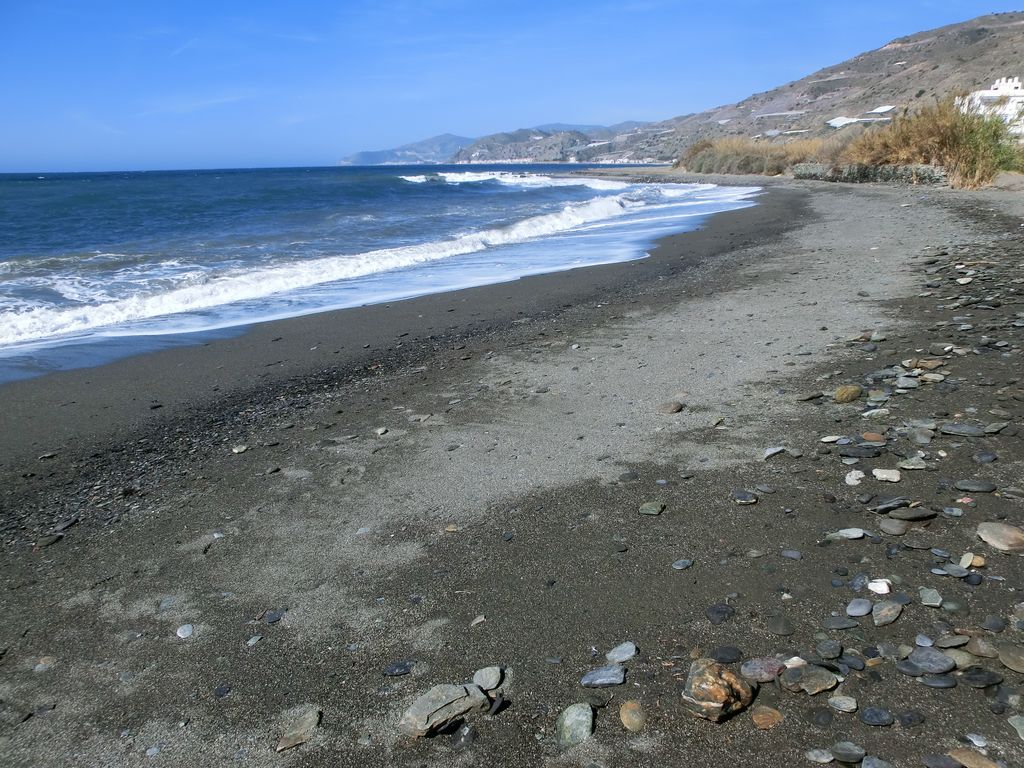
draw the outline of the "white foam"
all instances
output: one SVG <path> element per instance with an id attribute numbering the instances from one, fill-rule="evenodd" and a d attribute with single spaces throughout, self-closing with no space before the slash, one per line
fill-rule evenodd
<path id="1" fill-rule="evenodd" d="M 512 186 L 531 187 L 554 187 L 581 186 L 600 191 L 613 191 L 626 189 L 630 186 L 629 183 L 611 180 L 580 177 L 557 177 L 528 173 L 517 173 L 505 171 L 493 172 L 439 172 L 438 176 L 449 184 L 474 183 L 492 181 Z"/>
<path id="2" fill-rule="evenodd" d="M 605 196 L 566 206 L 560 211 L 528 218 L 506 227 L 465 234 L 449 240 L 290 263 L 256 270 L 230 271 L 220 275 L 189 275 L 184 285 L 160 292 L 139 294 L 108 302 L 70 308 L 35 307 L 27 311 L 4 312 L 0 346 L 24 344 L 53 338 L 95 332 L 99 329 L 163 316 L 209 309 L 237 302 L 261 299 L 276 294 L 412 266 L 568 231 L 585 224 L 622 215 L 629 209 L 643 204 L 626 200 L 621 196 Z"/>
<path id="3" fill-rule="evenodd" d="M 399 178 L 405 181 L 412 183 L 423 183 L 428 180 L 427 176 L 423 175 L 414 175 L 412 176 L 399 176 Z"/>

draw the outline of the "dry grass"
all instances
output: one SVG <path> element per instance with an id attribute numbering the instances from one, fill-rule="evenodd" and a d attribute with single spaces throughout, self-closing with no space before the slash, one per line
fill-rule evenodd
<path id="1" fill-rule="evenodd" d="M 728 137 L 720 139 L 700 141 L 688 148 L 678 164 L 683 170 L 699 173 L 778 175 L 785 173 L 795 164 L 805 162 L 835 163 L 847 142 L 838 138 L 813 138 L 775 141 L 754 139 L 742 137 Z"/>
<path id="2" fill-rule="evenodd" d="M 1002 170 L 1024 170 L 1024 151 L 1003 120 L 960 108 L 962 96 L 951 96 L 912 112 L 906 111 L 884 126 L 873 127 L 853 126 L 832 137 L 788 140 L 733 137 L 700 141 L 689 147 L 677 164 L 683 170 L 700 173 L 780 175 L 789 172 L 797 163 L 819 163 L 834 168 L 845 166 L 894 166 L 929 165 L 945 167 L 951 186 L 974 189 L 987 184 Z"/>
<path id="3" fill-rule="evenodd" d="M 846 163 L 864 165 L 902 165 L 921 164 L 942 166 L 946 169 L 952 187 L 977 188 L 990 182 L 999 171 L 1024 169 L 1024 153 L 1005 122 L 997 117 L 984 115 L 974 110 L 960 109 L 960 97 L 951 96 L 913 112 L 905 112 L 888 125 L 867 131 L 847 145 L 839 160 Z"/>

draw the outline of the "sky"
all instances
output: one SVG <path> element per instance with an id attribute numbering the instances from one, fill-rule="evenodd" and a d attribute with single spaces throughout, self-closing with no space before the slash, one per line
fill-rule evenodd
<path id="1" fill-rule="evenodd" d="M 442 133 L 476 136 L 552 122 L 610 124 L 626 120 L 659 120 L 728 103 L 777 86 L 905 35 L 985 14 L 1024 8 L 1023 1 L 973 0 L 531 0 L 353 0 L 272 2 L 223 0 L 146 2 L 0 0 L 0 172 L 23 172 L 331 165 L 355 151 L 388 148 Z"/>

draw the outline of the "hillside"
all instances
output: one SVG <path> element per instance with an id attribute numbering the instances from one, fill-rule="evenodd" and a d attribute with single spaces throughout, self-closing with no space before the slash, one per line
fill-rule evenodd
<path id="1" fill-rule="evenodd" d="M 638 137 L 621 153 L 623 157 L 649 157 L 665 160 L 676 158 L 686 146 L 699 139 L 730 135 L 748 136 L 785 134 L 797 130 L 803 135 L 826 135 L 836 130 L 826 124 L 836 117 L 859 118 L 878 107 L 895 106 L 895 111 L 950 92 L 988 87 L 998 77 L 1024 74 L 1024 13 L 1007 13 L 979 17 L 969 21 L 900 38 L 888 44 L 769 91 L 756 94 L 740 102 L 654 124 L 666 132 L 650 137 Z"/>
<path id="2" fill-rule="evenodd" d="M 359 153 L 360 163 L 409 162 L 499 163 L 506 162 L 599 162 L 610 163 L 672 161 L 688 146 L 701 139 L 725 136 L 825 136 L 843 128 L 831 128 L 827 122 L 846 117 L 851 123 L 868 119 L 883 120 L 903 109 L 955 91 L 983 89 L 1002 76 L 1024 76 L 1024 12 L 982 16 L 965 22 L 911 35 L 771 90 L 748 97 L 743 101 L 655 123 L 628 122 L 609 127 L 555 123 L 465 141 L 443 157 L 439 149 L 426 160 L 411 159 L 420 143 L 380 153 Z"/>
<path id="3" fill-rule="evenodd" d="M 340 165 L 383 165 L 406 164 L 433 164 L 445 162 L 462 148 L 473 143 L 475 139 L 449 134 L 444 134 L 392 149 L 360 152 L 340 160 Z"/>

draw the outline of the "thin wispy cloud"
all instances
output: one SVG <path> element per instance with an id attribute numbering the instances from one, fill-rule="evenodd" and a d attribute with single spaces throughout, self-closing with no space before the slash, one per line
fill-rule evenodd
<path id="1" fill-rule="evenodd" d="M 199 41 L 197 38 L 191 38 L 180 45 L 169 54 L 170 59 L 176 57 L 188 50 L 194 48 L 198 45 Z"/>
<path id="2" fill-rule="evenodd" d="M 253 99 L 257 95 L 255 91 L 225 94 L 201 98 L 167 101 L 155 105 L 143 111 L 136 114 L 137 118 L 160 114 L 189 114 L 224 105 Z"/>
<path id="3" fill-rule="evenodd" d="M 67 115 L 69 119 L 81 127 L 97 133 L 113 135 L 125 135 L 125 131 L 111 124 L 104 120 L 86 112 L 72 112 Z"/>

